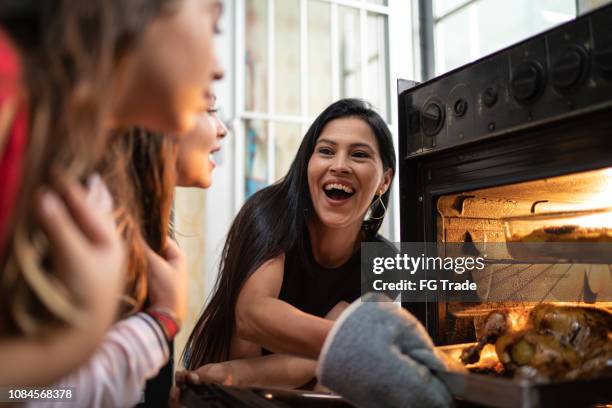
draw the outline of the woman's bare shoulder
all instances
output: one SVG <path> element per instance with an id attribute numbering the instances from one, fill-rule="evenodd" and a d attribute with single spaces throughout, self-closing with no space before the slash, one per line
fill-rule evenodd
<path id="1" fill-rule="evenodd" d="M 286 253 L 282 253 L 277 256 L 266 261 L 257 268 L 249 278 L 245 286 L 252 280 L 256 282 L 264 283 L 269 280 L 270 281 L 275 282 L 279 279 L 281 279 L 281 284 L 284 270 L 285 254 Z"/>

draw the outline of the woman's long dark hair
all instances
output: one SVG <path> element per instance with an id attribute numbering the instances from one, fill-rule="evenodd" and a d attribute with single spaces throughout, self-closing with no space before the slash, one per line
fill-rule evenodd
<path id="1" fill-rule="evenodd" d="M 384 169 L 395 169 L 395 153 L 391 134 L 385 122 L 371 107 L 368 103 L 357 99 L 342 99 L 332 104 L 317 117 L 305 135 L 287 175 L 279 182 L 261 190 L 248 199 L 233 222 L 224 246 L 214 295 L 204 310 L 189 338 L 182 358 L 186 369 L 195 369 L 205 364 L 228 360 L 231 342 L 235 324 L 235 307 L 241 288 L 251 274 L 265 262 L 296 247 L 301 255 L 306 253 L 305 231 L 309 215 L 314 212 L 309 190 L 307 172 L 308 163 L 313 153 L 317 140 L 327 123 L 337 118 L 354 117 L 362 119 L 370 126 L 377 140 Z M 364 221 L 363 228 L 367 238 L 373 237 L 381 226 L 385 210 L 379 205 L 373 205 L 372 212 L 374 218 Z M 381 197 L 386 208 L 389 198 L 389 190 Z"/>

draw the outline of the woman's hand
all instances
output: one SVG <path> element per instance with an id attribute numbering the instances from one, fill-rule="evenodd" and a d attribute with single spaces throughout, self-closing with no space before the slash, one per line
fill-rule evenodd
<path id="1" fill-rule="evenodd" d="M 326 315 L 325 317 L 326 319 L 335 321 L 349 305 L 349 303 L 345 301 L 339 301 Z"/>
<path id="2" fill-rule="evenodd" d="M 240 364 L 240 360 L 236 360 L 207 364 L 195 370 L 191 371 L 186 370 L 177 372 L 175 376 L 177 384 L 180 383 L 191 383 L 195 384 L 206 383 L 215 383 L 230 386 L 235 386 L 248 385 L 248 381 L 241 375 Z"/>
<path id="3" fill-rule="evenodd" d="M 173 408 L 178 408 L 182 406 L 180 402 L 181 390 L 179 385 L 189 383 L 193 384 L 208 383 L 216 383 L 224 385 L 240 385 L 235 382 L 238 378 L 232 363 L 228 362 L 209 364 L 203 366 L 193 371 L 184 370 L 175 372 L 175 380 L 176 384 L 171 388 L 169 406 Z"/>
<path id="4" fill-rule="evenodd" d="M 173 312 L 175 316 L 180 322 L 184 321 L 186 314 L 188 298 L 188 275 L 186 259 L 184 254 L 174 241 L 168 239 L 163 258 L 147 247 L 147 256 L 149 264 L 149 298 L 152 306 L 167 309 Z"/>
<path id="5" fill-rule="evenodd" d="M 435 370 L 444 371 L 448 369 L 446 362 L 440 358 L 429 335 L 418 319 L 404 309 L 397 307 L 387 296 L 371 293 L 357 300 L 344 312 L 325 342 L 324 351 L 320 357 L 317 370 L 317 376 L 322 384 L 345 398 L 357 407 L 386 406 L 406 406 L 449 407 L 453 405 L 451 396 L 444 384 L 435 374 Z M 401 388 L 410 389 L 410 393 L 396 393 L 387 391 Z"/>
<path id="6" fill-rule="evenodd" d="M 175 371 L 175 383 L 172 387 L 170 392 L 169 403 L 169 408 L 179 408 L 183 406 L 180 401 L 181 393 L 180 385 L 187 383 L 199 384 L 199 380 L 198 376 L 190 371 L 185 370 Z"/>
<path id="7" fill-rule="evenodd" d="M 48 189 L 41 190 L 38 195 L 38 216 L 40 224 L 50 243 L 53 267 L 57 277 L 64 282 L 68 289 L 82 306 L 85 313 L 91 314 L 92 322 L 103 325 L 102 332 L 114 319 L 123 284 L 126 262 L 123 242 L 117 231 L 112 214 L 112 200 L 103 183 L 94 183 L 89 193 L 76 181 L 54 170 L 53 175 L 54 185 L 61 196 Z"/>
<path id="8" fill-rule="evenodd" d="M 0 338 L 0 360 L 3 368 L 0 372 L 0 386 L 35 386 L 53 383 L 75 369 L 91 356 L 110 325 L 115 319 L 124 280 L 125 250 L 111 214 L 113 201 L 95 199 L 105 195 L 103 183 L 91 188 L 94 199 L 89 201 L 87 192 L 78 182 L 56 172 L 53 176 L 55 189 L 59 194 L 48 189 L 40 190 L 36 198 L 36 214 L 42 229 L 49 241 L 54 276 L 61 280 L 80 306 L 81 325 L 67 325 L 50 328 L 44 336 L 29 336 Z M 55 300 L 66 303 L 67 299 L 63 297 Z M 103 208 L 99 205 L 104 202 Z"/>

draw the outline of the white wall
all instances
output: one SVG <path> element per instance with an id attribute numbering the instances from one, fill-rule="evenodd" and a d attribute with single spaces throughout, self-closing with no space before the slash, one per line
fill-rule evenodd
<path id="1" fill-rule="evenodd" d="M 419 65 L 418 60 L 419 54 L 415 48 L 415 44 L 418 37 L 418 28 L 416 24 L 416 16 L 413 12 L 418 0 L 389 0 L 389 6 L 391 10 L 389 18 L 389 33 L 390 67 L 391 106 L 393 131 L 397 160 L 396 173 L 392 189 L 392 207 L 390 217 L 385 218 L 385 224 L 392 222 L 394 225 L 383 225 L 383 229 L 388 229 L 391 233 L 386 235 L 394 242 L 400 242 L 399 197 L 399 155 L 397 97 L 397 79 L 418 80 L 415 70 Z"/>

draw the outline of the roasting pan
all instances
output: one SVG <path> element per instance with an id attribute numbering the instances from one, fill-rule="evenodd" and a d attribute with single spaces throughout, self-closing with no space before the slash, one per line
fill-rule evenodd
<path id="1" fill-rule="evenodd" d="M 589 407 L 608 404 L 612 404 L 612 376 L 607 376 L 595 379 L 557 382 L 549 383 L 537 383 L 524 380 L 520 381 L 481 374 L 440 371 L 436 371 L 437 376 L 446 384 L 454 398 L 471 403 L 501 408 L 572 407 Z M 450 355 L 456 355 L 457 351 L 471 344 L 458 344 L 438 347 L 442 351 Z"/>
<path id="2" fill-rule="evenodd" d="M 508 253 L 516 260 L 527 259 L 537 259 L 550 262 L 569 261 L 576 263 L 612 263 L 612 208 L 602 208 L 593 210 L 559 212 L 515 217 L 503 218 Z M 537 230 L 539 234 L 533 235 Z"/>

